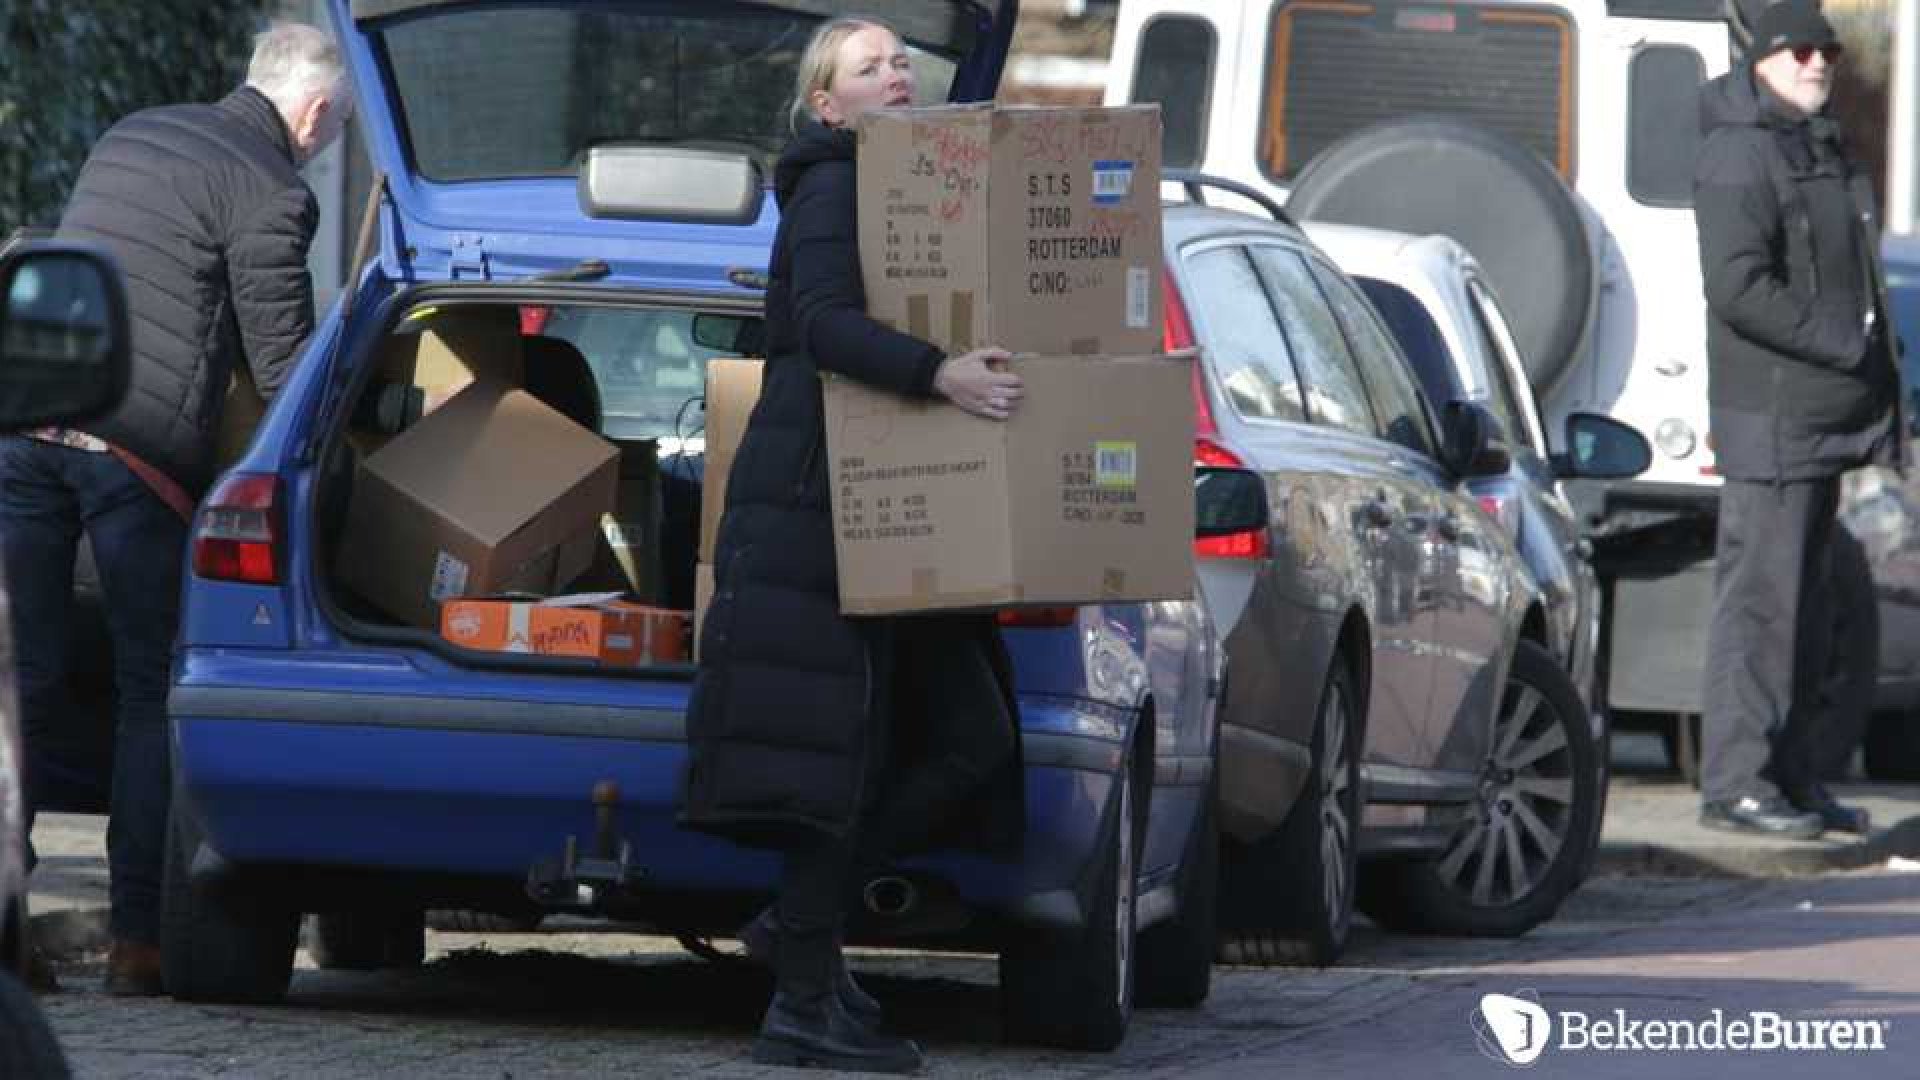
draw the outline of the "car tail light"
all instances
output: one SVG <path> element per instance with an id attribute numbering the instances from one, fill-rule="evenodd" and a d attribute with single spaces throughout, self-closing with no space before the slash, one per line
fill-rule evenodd
<path id="1" fill-rule="evenodd" d="M 1195 439 L 1195 465 L 1231 468 L 1246 468 L 1242 458 L 1212 438 L 1203 436 Z"/>
<path id="2" fill-rule="evenodd" d="M 543 334 L 552 311 L 551 307 L 530 305 L 524 305 L 519 308 L 520 332 L 522 336 L 537 336 Z"/>
<path id="3" fill-rule="evenodd" d="M 225 477 L 201 505 L 192 544 L 192 570 L 199 578 L 265 585 L 279 584 L 279 549 L 283 535 L 279 479 L 273 475 L 234 473 Z"/>
<path id="4" fill-rule="evenodd" d="M 1259 528 L 1245 531 L 1214 536 L 1195 538 L 1194 553 L 1197 558 L 1265 560 L 1270 554 L 1270 544 L 1267 528 Z"/>
<path id="5" fill-rule="evenodd" d="M 1505 494 L 1480 494 L 1474 497 L 1481 509 L 1491 518 L 1511 537 L 1518 537 L 1518 502 L 1513 496 Z"/>
<path id="6" fill-rule="evenodd" d="M 1163 329 L 1163 349 L 1172 352 L 1193 348 L 1197 344 L 1189 314 L 1177 287 L 1173 282 L 1170 274 L 1163 273 L 1161 281 L 1162 285 L 1164 314 Z M 1197 358 L 1191 369 L 1196 434 L 1209 437 L 1217 433 L 1217 429 L 1206 392 L 1203 373 Z"/>
<path id="7" fill-rule="evenodd" d="M 1011 608 L 998 610 L 996 616 L 999 626 L 1007 628 L 1060 628 L 1074 625 L 1078 615 L 1078 608 L 1073 606 Z"/>
<path id="8" fill-rule="evenodd" d="M 1195 538 L 1194 553 L 1196 557 L 1212 558 L 1265 559 L 1270 553 L 1269 533 L 1266 526 L 1245 531 Z M 1246 468 L 1244 459 L 1212 438 L 1200 437 L 1195 441 L 1195 465 L 1231 468 Z"/>

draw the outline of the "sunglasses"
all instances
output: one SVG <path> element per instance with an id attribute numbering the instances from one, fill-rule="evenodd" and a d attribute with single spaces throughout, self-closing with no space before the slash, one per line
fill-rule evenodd
<path id="1" fill-rule="evenodd" d="M 1836 43 L 1817 47 L 1810 45 L 1793 45 L 1789 50 L 1797 64 L 1804 65 L 1809 64 L 1816 51 L 1824 58 L 1828 66 L 1832 66 L 1838 62 L 1844 51 L 1842 45 Z"/>

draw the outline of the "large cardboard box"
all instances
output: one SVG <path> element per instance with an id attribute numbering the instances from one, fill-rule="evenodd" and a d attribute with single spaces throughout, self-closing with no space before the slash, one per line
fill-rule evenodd
<path id="1" fill-rule="evenodd" d="M 614 507 L 619 464 L 616 448 L 525 393 L 485 380 L 474 383 L 360 463 L 336 563 L 337 576 L 357 593 L 414 626 L 438 630 L 441 601 L 463 596 L 524 592 L 557 593 L 587 568 L 598 540 L 601 517 Z"/>
<path id="2" fill-rule="evenodd" d="M 626 592 L 644 599 L 656 599 L 660 591 L 660 568 L 663 508 L 661 498 L 657 439 L 613 440 L 620 455 L 615 508 L 601 519 L 601 537 L 596 544 L 591 567 L 577 588 Z"/>
<path id="3" fill-rule="evenodd" d="M 698 561 L 709 564 L 713 561 L 714 545 L 724 506 L 728 475 L 761 388 L 762 361 L 719 357 L 709 361 L 706 369 L 705 440 Z"/>
<path id="4" fill-rule="evenodd" d="M 1010 367 L 1026 381 L 1023 406 L 1005 423 L 978 419 L 950 405 L 914 402 L 840 377 L 826 381 L 825 398 L 841 607 L 847 614 L 884 614 L 1000 606 L 1184 599 L 1192 595 L 1193 473 L 1192 356 L 1014 358 Z"/>
<path id="5" fill-rule="evenodd" d="M 607 665 L 638 666 L 686 663 L 689 612 L 649 607 L 622 600 L 612 593 L 588 593 L 534 600 L 516 599 L 455 599 L 442 606 L 441 636 L 457 645 L 478 650 L 591 659 Z"/>
<path id="6" fill-rule="evenodd" d="M 433 411 L 477 379 L 489 379 L 518 387 L 525 383 L 525 363 L 516 308 L 494 306 L 463 306 L 430 309 L 412 316 L 400 331 L 385 339 L 378 369 L 381 380 L 420 387 L 425 393 L 425 412 Z"/>
<path id="7" fill-rule="evenodd" d="M 869 315 L 957 353 L 988 345 L 1041 354 L 1141 354 L 1159 351 L 1161 344 L 1160 112 L 1157 104 L 1110 107 L 1010 107 L 966 105 L 872 111 L 861 118 L 858 162 L 859 244 Z"/>

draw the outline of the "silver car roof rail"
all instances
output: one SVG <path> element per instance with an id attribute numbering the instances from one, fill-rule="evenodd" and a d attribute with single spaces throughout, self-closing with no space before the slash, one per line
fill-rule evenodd
<path id="1" fill-rule="evenodd" d="M 1267 193 L 1246 183 L 1189 169 L 1170 169 L 1163 172 L 1162 181 L 1181 185 L 1190 201 L 1197 205 L 1208 205 L 1205 195 L 1205 188 L 1218 188 L 1251 201 L 1263 208 L 1277 222 L 1291 226 L 1298 225 L 1278 202 Z"/>

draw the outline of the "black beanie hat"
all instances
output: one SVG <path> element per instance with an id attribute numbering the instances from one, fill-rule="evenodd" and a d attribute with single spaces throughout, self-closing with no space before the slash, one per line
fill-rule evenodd
<path id="1" fill-rule="evenodd" d="M 1821 12 L 1818 0 L 1780 0 L 1764 9 L 1755 24 L 1752 46 L 1748 55 L 1756 62 L 1780 50 L 1800 45 L 1822 47 L 1837 43 L 1838 38 L 1831 24 Z"/>

